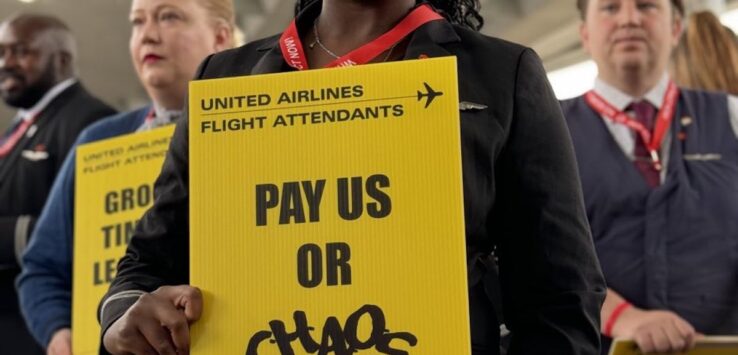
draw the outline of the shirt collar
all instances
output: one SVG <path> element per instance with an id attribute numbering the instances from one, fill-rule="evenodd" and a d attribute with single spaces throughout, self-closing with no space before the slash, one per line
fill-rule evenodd
<path id="1" fill-rule="evenodd" d="M 607 83 L 598 77 L 595 81 L 594 87 L 594 91 L 612 105 L 616 108 L 622 111 L 630 104 L 635 101 L 639 101 L 644 99 L 651 103 L 658 110 L 663 104 L 663 100 L 669 84 L 670 79 L 668 74 L 664 73 L 658 83 L 641 98 L 635 98 L 625 93 L 613 86 Z"/>
<path id="2" fill-rule="evenodd" d="M 52 101 L 60 94 L 65 90 L 77 82 L 77 78 L 70 78 L 65 80 L 64 80 L 57 84 L 45 93 L 43 97 L 32 107 L 29 109 L 20 109 L 17 116 L 24 120 L 28 120 L 31 119 L 43 111 L 48 105 Z"/>
<path id="3" fill-rule="evenodd" d="M 183 116 L 183 110 L 169 110 L 155 103 L 154 103 L 152 108 L 153 112 L 153 120 L 145 120 L 143 124 L 137 129 L 137 132 L 146 131 L 163 126 L 167 125 L 177 120 Z"/>
<path id="4" fill-rule="evenodd" d="M 167 124 L 172 122 L 182 116 L 184 110 L 170 110 L 160 106 L 154 102 L 154 120 L 160 122 L 160 124 Z"/>

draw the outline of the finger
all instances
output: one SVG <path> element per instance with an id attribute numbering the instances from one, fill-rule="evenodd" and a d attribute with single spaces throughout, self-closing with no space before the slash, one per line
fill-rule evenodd
<path id="1" fill-rule="evenodd" d="M 668 351 L 684 351 L 687 347 L 687 341 L 684 337 L 681 332 L 673 322 L 672 324 L 661 328 L 662 331 L 666 338 L 667 338 L 670 345 Z"/>
<path id="2" fill-rule="evenodd" d="M 184 308 L 186 317 L 190 322 L 194 322 L 200 319 L 202 313 L 203 307 L 203 299 L 202 294 L 199 288 L 189 287 L 186 291 L 186 297 L 182 298 L 181 302 L 178 302 L 178 305 L 182 305 Z"/>
<path id="3" fill-rule="evenodd" d="M 664 353 L 669 351 L 671 349 L 671 345 L 669 339 L 664 331 L 662 326 L 658 326 L 658 327 L 650 332 L 650 336 L 653 342 L 653 351 L 660 353 Z"/>
<path id="4" fill-rule="evenodd" d="M 160 330 L 166 332 L 166 338 L 178 353 L 183 354 L 188 354 L 190 345 L 189 338 L 189 325 L 184 313 L 176 308 L 169 299 L 158 294 L 150 296 L 151 300 L 147 299 L 143 301 L 154 303 L 151 309 L 154 318 L 158 321 L 156 325 L 157 330 L 152 328 L 147 328 L 152 332 L 152 336 L 158 335 Z M 158 351 L 157 344 L 152 343 Z M 164 343 L 158 345 L 164 346 Z"/>
<path id="5" fill-rule="evenodd" d="M 654 345 L 653 340 L 649 332 L 645 331 L 642 331 L 635 334 L 633 339 L 636 343 L 641 352 L 645 353 L 649 353 L 653 352 L 655 348 Z"/>
<path id="6" fill-rule="evenodd" d="M 186 317 L 182 311 L 177 311 L 176 316 L 167 318 L 168 319 L 162 321 L 161 326 L 167 330 L 176 349 L 178 354 L 183 355 L 189 354 L 190 343 L 189 324 Z"/>
<path id="7" fill-rule="evenodd" d="M 159 294 L 168 299 L 178 308 L 183 309 L 185 314 L 189 322 L 194 322 L 200 319 L 202 311 L 202 296 L 201 292 L 198 288 L 187 285 L 162 287 L 155 291 L 156 294 Z"/>
<path id="8" fill-rule="evenodd" d="M 695 347 L 696 342 L 699 337 L 696 331 L 692 325 L 680 318 L 674 319 L 674 325 L 682 336 L 685 341 L 685 345 L 682 351 L 687 351 Z"/>
<path id="9" fill-rule="evenodd" d="M 132 307 L 119 319 L 115 321 L 105 333 L 103 337 L 103 344 L 105 349 L 112 354 L 116 355 L 149 354 L 155 354 L 155 350 L 148 351 L 150 347 L 145 338 L 138 330 L 136 324 L 146 319 L 137 314 L 142 312 L 138 309 L 141 307 L 136 304 Z"/>
<path id="10" fill-rule="evenodd" d="M 171 338 L 168 330 L 155 322 L 144 322 L 139 325 L 139 331 L 145 338 L 147 342 L 156 353 L 160 355 L 176 355 L 177 352 Z"/>
<path id="11" fill-rule="evenodd" d="M 159 355 L 157 351 L 149 344 L 145 337 L 141 332 L 137 331 L 135 337 L 131 339 L 125 343 L 124 348 L 126 351 L 121 354 L 129 355 Z"/>

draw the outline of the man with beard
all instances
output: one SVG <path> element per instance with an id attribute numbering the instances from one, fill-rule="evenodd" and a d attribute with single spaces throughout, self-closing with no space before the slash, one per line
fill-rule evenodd
<path id="1" fill-rule="evenodd" d="M 40 213 L 55 176 L 79 132 L 93 121 L 115 113 L 113 109 L 89 94 L 77 81 L 75 65 L 76 53 L 75 42 L 67 26 L 58 19 L 47 16 L 25 14 L 12 17 L 0 23 L 0 96 L 9 106 L 19 109 L 8 131 L 0 137 L 0 339 L 5 354 L 34 354 L 42 352 L 27 331 L 19 310 L 13 282 L 19 271 L 20 257 L 31 234 L 36 218 Z"/>

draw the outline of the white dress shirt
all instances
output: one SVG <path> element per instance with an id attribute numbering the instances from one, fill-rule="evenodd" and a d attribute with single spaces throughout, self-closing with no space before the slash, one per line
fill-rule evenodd
<path id="1" fill-rule="evenodd" d="M 19 110 L 13 123 L 18 119 L 28 120 L 33 118 L 42 112 L 48 105 L 52 101 L 65 90 L 77 82 L 77 78 L 70 78 L 65 80 L 64 80 L 57 84 L 45 93 L 41 99 L 32 107 L 28 109 L 21 109 Z"/>
<path id="2" fill-rule="evenodd" d="M 153 106 L 154 112 L 154 116 L 153 120 L 146 120 L 135 132 L 141 132 L 146 131 L 170 124 L 177 120 L 179 117 L 183 116 L 183 110 L 168 110 L 154 103 Z"/>
<path id="3" fill-rule="evenodd" d="M 623 112 L 627 106 L 635 101 L 647 100 L 659 111 L 663 104 L 663 100 L 671 78 L 665 73 L 655 87 L 650 90 L 641 98 L 632 97 L 597 77 L 593 90 L 613 106 Z M 613 137 L 624 153 L 630 160 L 634 160 L 634 153 L 636 141 L 636 132 L 622 124 L 616 123 L 603 116 L 602 117 L 607 127 Z M 669 130 L 662 141 L 660 149 L 660 156 L 664 169 L 661 170 L 661 181 L 663 182 L 666 175 L 672 138 L 671 130 Z M 734 132 L 738 139 L 738 98 L 729 94 L 727 102 L 730 122 Z"/>

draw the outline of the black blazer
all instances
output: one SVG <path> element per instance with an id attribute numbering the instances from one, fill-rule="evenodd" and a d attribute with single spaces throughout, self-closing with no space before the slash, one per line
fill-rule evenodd
<path id="1" fill-rule="evenodd" d="M 572 145 L 560 109 L 538 58 L 532 50 L 440 21 L 434 21 L 413 32 L 405 55 L 407 59 L 456 55 L 458 62 L 460 100 L 486 105 L 486 109 L 461 112 L 462 151 L 467 247 L 469 261 L 498 247 L 505 322 L 513 334 L 510 354 L 599 354 L 599 310 L 605 295 L 605 285 L 594 252 L 581 194 Z M 123 291 L 134 289 L 151 291 L 162 285 L 188 284 L 188 123 L 186 117 L 178 123 L 162 172 L 156 184 L 157 201 L 142 219 L 106 298 Z M 197 77 L 202 79 L 289 71 L 275 36 L 211 56 L 205 60 Z M 497 318 L 485 293 L 478 283 L 470 282 L 471 323 L 474 354 L 497 354 Z M 104 330 L 134 302 L 136 298 L 123 298 L 110 301 L 103 310 L 102 324 Z M 298 19 L 298 29 L 309 30 L 312 20 Z"/>
<path id="2" fill-rule="evenodd" d="M 116 113 L 113 109 L 90 94 L 77 82 L 59 94 L 41 113 L 35 123 L 35 133 L 30 138 L 27 133 L 6 157 L 0 161 L 0 238 L 5 242 L 15 234 L 17 218 L 23 214 L 33 218 L 32 224 L 40 213 L 54 180 L 56 174 L 80 131 L 95 120 Z M 9 254 L 4 247 L 0 252 L 0 264 L 5 265 L 15 262 L 14 252 Z M 31 126 L 27 132 L 34 130 Z M 32 228 L 28 228 L 29 234 Z"/>
<path id="3" fill-rule="evenodd" d="M 115 113 L 114 109 L 89 94 L 80 84 L 76 83 L 66 89 L 50 102 L 40 114 L 33 125 L 5 158 L 0 160 L 0 316 L 0 329 L 13 332 L 4 334 L 14 341 L 8 343 L 10 353 L 32 353 L 30 339 L 25 326 L 20 319 L 15 288 L 13 282 L 19 271 L 19 258 L 32 231 L 36 220 L 41 212 L 56 175 L 66 156 L 81 130 L 96 120 Z M 28 133 L 36 130 L 30 137 Z"/>
<path id="4" fill-rule="evenodd" d="M 27 236 L 29 236 L 36 217 L 40 214 L 55 177 L 79 132 L 89 124 L 100 118 L 113 114 L 115 110 L 91 95 L 77 82 L 63 91 L 42 111 L 33 125 L 4 159 L 0 159 L 0 266 L 7 267 L 17 264 L 14 241 L 19 216 L 29 216 L 30 220 Z"/>

